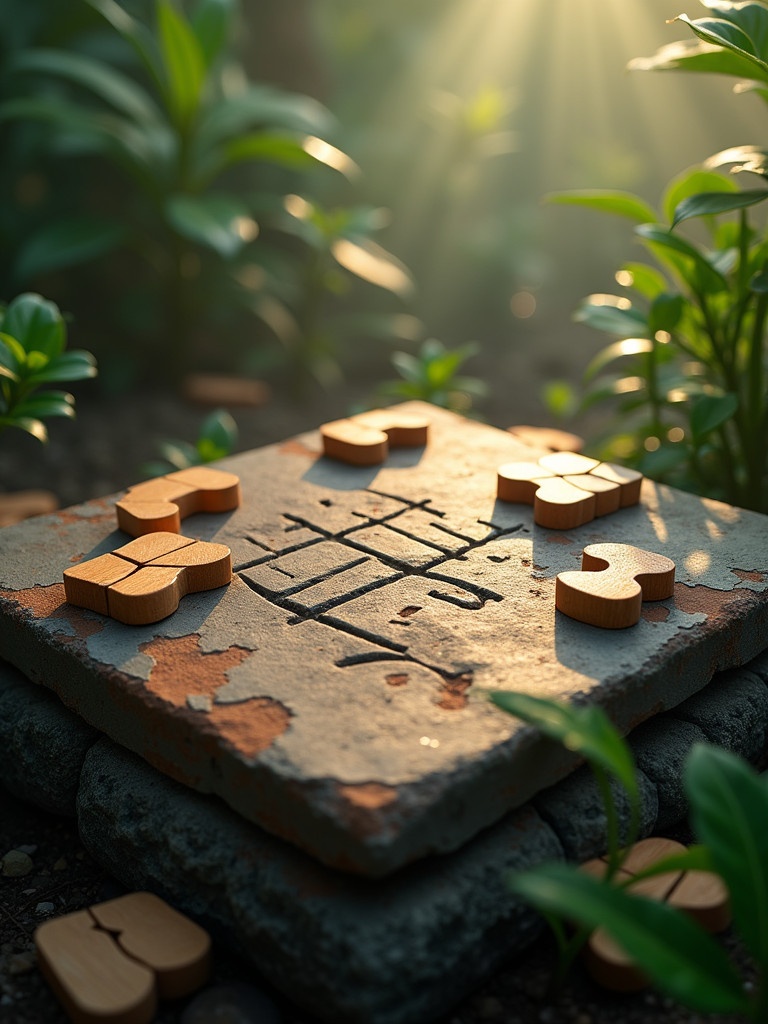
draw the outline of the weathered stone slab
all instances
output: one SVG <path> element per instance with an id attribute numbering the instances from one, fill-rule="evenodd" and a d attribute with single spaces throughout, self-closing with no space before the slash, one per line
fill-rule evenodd
<path id="1" fill-rule="evenodd" d="M 531 507 L 496 502 L 496 467 L 505 462 L 538 456 L 510 435 L 429 407 L 432 434 L 425 450 L 396 450 L 382 467 L 353 467 L 323 459 L 317 433 L 227 460 L 225 467 L 241 475 L 244 505 L 230 514 L 189 517 L 187 534 L 230 544 L 238 574 L 227 589 L 186 597 L 175 616 L 148 627 L 128 627 L 64 603 L 61 573 L 68 564 L 118 547 L 126 538 L 114 528 L 113 500 L 97 502 L 0 531 L 0 649 L 9 660 L 52 689 L 83 718 L 170 775 L 202 791 L 218 793 L 239 813 L 335 867 L 380 876 L 429 853 L 451 850 L 567 773 L 572 761 L 486 701 L 483 689 L 500 688 L 600 703 L 623 731 L 693 695 L 720 669 L 744 663 L 768 644 L 768 555 L 765 518 L 646 482 L 641 504 L 563 534 L 534 526 Z M 556 573 L 578 567 L 582 547 L 598 541 L 631 543 L 673 558 L 678 568 L 675 598 L 647 607 L 639 625 L 618 633 L 594 629 L 554 612 Z"/>
<path id="2" fill-rule="evenodd" d="M 131 888 L 151 888 L 194 917 L 261 970 L 265 977 L 322 1020 L 335 1024 L 422 1024 L 446 1010 L 534 938 L 542 925 L 532 910 L 508 894 L 504 880 L 509 871 L 522 870 L 544 860 L 562 860 L 562 849 L 551 831 L 531 808 L 522 808 L 451 856 L 430 858 L 402 870 L 396 877 L 376 881 L 351 877 L 328 869 L 235 815 L 221 804 L 172 782 L 123 749 L 103 739 L 86 758 L 78 807 L 79 834 L 92 855 Z"/>

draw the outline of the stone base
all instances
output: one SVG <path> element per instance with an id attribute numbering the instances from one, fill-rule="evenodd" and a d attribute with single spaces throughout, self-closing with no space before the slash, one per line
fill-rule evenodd
<path id="1" fill-rule="evenodd" d="M 506 894 L 504 875 L 548 859 L 586 859 L 604 851 L 605 822 L 589 770 L 582 768 L 452 854 L 429 858 L 378 881 L 347 876 L 316 863 L 305 854 L 238 817 L 217 798 L 202 796 L 166 777 L 134 755 L 93 732 L 46 691 L 30 683 L 8 666 L 0 666 L 0 778 L 11 791 L 58 813 L 76 813 L 83 841 L 91 855 L 128 886 L 153 890 L 208 927 L 219 940 L 235 948 L 281 990 L 320 1019 L 339 1024 L 421 1024 L 445 1012 L 511 956 L 531 942 L 541 926 L 533 912 Z M 768 655 L 763 654 L 741 669 L 721 673 L 700 693 L 637 729 L 629 738 L 638 762 L 645 801 L 644 834 L 672 824 L 684 811 L 680 773 L 686 751 L 696 740 L 712 741 L 763 766 L 768 732 Z"/>

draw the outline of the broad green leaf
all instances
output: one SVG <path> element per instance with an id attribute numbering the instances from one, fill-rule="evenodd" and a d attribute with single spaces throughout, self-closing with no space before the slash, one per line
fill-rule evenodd
<path id="1" fill-rule="evenodd" d="M 735 925 L 763 971 L 768 963 L 768 808 L 768 785 L 747 764 L 724 750 L 702 744 L 693 748 L 686 763 L 684 781 L 696 833 L 709 848 L 715 868 L 725 881 L 730 893 Z"/>
<path id="2" fill-rule="evenodd" d="M 768 270 L 765 269 L 752 277 L 749 283 L 750 290 L 761 295 L 768 293 Z"/>
<path id="3" fill-rule="evenodd" d="M 235 421 L 229 412 L 220 408 L 211 413 L 203 422 L 197 444 L 197 450 L 204 462 L 209 462 L 227 455 L 231 453 L 237 441 L 238 435 L 238 429 Z"/>
<path id="4" fill-rule="evenodd" d="M 164 83 L 160 56 L 156 42 L 150 30 L 137 19 L 133 18 L 116 0 L 85 0 L 95 10 L 132 46 L 157 86 L 162 91 Z"/>
<path id="5" fill-rule="evenodd" d="M 603 928 L 624 950 L 660 990 L 694 1009 L 710 1012 L 748 1012 L 751 1004 L 731 963 L 716 941 L 685 915 L 662 903 L 629 894 L 621 889 L 597 880 L 576 869 L 560 864 L 548 864 L 529 872 L 512 875 L 508 883 L 513 893 L 526 899 L 541 911 L 575 921 L 588 928 Z"/>
<path id="6" fill-rule="evenodd" d="M 218 164 L 216 168 L 217 172 L 238 163 L 251 160 L 267 162 L 290 169 L 298 169 L 310 167 L 314 164 L 314 160 L 303 148 L 302 139 L 292 135 L 287 135 L 264 131 L 236 137 L 221 147 L 217 157 Z"/>
<path id="7" fill-rule="evenodd" d="M 728 21 L 744 32 L 750 42 L 752 49 L 758 56 L 765 57 L 768 50 L 768 13 L 763 3 L 752 0 L 741 0 L 735 3 L 730 0 L 703 0 L 704 6 L 716 12 L 716 17 Z"/>
<path id="8" fill-rule="evenodd" d="M 420 383 L 422 379 L 422 367 L 420 361 L 413 355 L 409 353 L 399 351 L 392 354 L 391 359 L 392 364 L 405 380 L 411 383 Z"/>
<path id="9" fill-rule="evenodd" d="M 609 295 L 591 295 L 584 299 L 577 308 L 574 314 L 575 321 L 605 332 L 629 337 L 647 333 L 647 321 L 643 313 L 633 307 L 627 299 Z"/>
<path id="10" fill-rule="evenodd" d="M 19 429 L 28 433 L 44 444 L 48 439 L 48 434 L 47 429 L 42 421 L 33 418 L 23 417 L 16 418 L 12 416 L 0 416 L 0 427 L 13 427 Z"/>
<path id="11" fill-rule="evenodd" d="M 105 63 L 94 59 L 82 53 L 73 54 L 63 50 L 37 49 L 24 51 L 14 59 L 9 70 L 55 76 L 84 87 L 94 95 L 120 112 L 139 122 L 159 119 L 161 113 L 151 96 L 140 86 L 128 77 Z"/>
<path id="12" fill-rule="evenodd" d="M 692 196 L 682 201 L 676 208 L 674 212 L 673 227 L 685 220 L 694 217 L 721 214 L 748 207 L 764 201 L 768 196 L 768 190 L 761 189 L 752 191 L 743 191 L 731 194 L 720 192 L 704 193 Z"/>
<path id="13" fill-rule="evenodd" d="M 619 358 L 649 353 L 653 350 L 654 342 L 648 338 L 628 338 L 615 342 L 601 350 L 588 365 L 584 373 L 584 381 L 590 381 L 607 366 Z"/>
<path id="14" fill-rule="evenodd" d="M 20 379 L 17 373 L 14 372 L 10 369 L 1 363 L 0 364 L 0 376 L 14 383 L 18 383 Z"/>
<path id="15" fill-rule="evenodd" d="M 331 252 L 337 263 L 345 269 L 359 278 L 379 287 L 399 295 L 408 295 L 413 289 L 413 281 L 406 267 L 391 254 L 374 242 L 364 239 L 357 241 L 341 237 L 332 243 Z"/>
<path id="16" fill-rule="evenodd" d="M 630 61 L 627 67 L 631 70 L 649 71 L 656 70 L 677 70 L 723 74 L 742 79 L 764 78 L 751 59 L 737 53 L 694 40 L 683 40 L 662 46 L 653 57 L 645 58 L 637 58 Z"/>
<path id="17" fill-rule="evenodd" d="M 687 170 L 673 179 L 665 190 L 662 202 L 662 206 L 665 217 L 671 223 L 674 217 L 676 208 L 685 200 L 694 195 L 705 192 L 719 192 L 734 193 L 738 192 L 738 187 L 732 178 L 712 170 L 703 170 L 698 167 Z"/>
<path id="18" fill-rule="evenodd" d="M 56 416 L 60 416 L 72 418 L 75 414 L 75 401 L 72 395 L 64 392 L 56 391 L 44 391 L 25 399 L 14 408 L 14 415 L 23 417 L 39 419 Z"/>
<path id="19" fill-rule="evenodd" d="M 47 383 L 68 382 L 92 378 L 97 375 L 96 362 L 94 356 L 89 352 L 78 350 L 72 350 L 52 358 L 46 367 L 39 373 L 30 376 L 29 381 L 38 384 Z"/>
<path id="20" fill-rule="evenodd" d="M 169 106 L 179 123 L 186 124 L 198 109 L 206 72 L 203 52 L 189 24 L 169 0 L 157 0 L 157 19 Z"/>
<path id="21" fill-rule="evenodd" d="M 620 882 L 614 879 L 615 883 L 626 889 L 634 886 L 640 881 L 675 871 L 700 871 L 713 872 L 712 858 L 708 847 L 700 844 L 689 847 L 683 852 L 669 855 L 655 862 L 646 868 L 633 872 L 630 877 Z"/>
<path id="22" fill-rule="evenodd" d="M 684 256 L 692 261 L 695 271 L 700 277 L 702 285 L 709 291 L 727 290 L 728 282 L 696 248 L 679 236 L 659 225 L 643 224 L 635 228 L 635 232 L 645 241 Z"/>
<path id="23" fill-rule="evenodd" d="M 127 236 L 126 228 L 107 220 L 93 218 L 84 216 L 46 224 L 28 237 L 20 249 L 16 265 L 16 272 L 23 279 L 29 279 L 51 271 L 82 264 L 101 257 L 124 242 Z"/>
<path id="24" fill-rule="evenodd" d="M 561 743 L 569 750 L 580 755 L 592 765 L 597 765 L 616 777 L 633 800 L 639 796 L 635 767 L 630 749 L 602 709 L 596 705 L 572 706 L 567 704 L 516 692 L 493 691 L 488 694 L 492 702 L 505 711 L 538 728 L 544 735 Z"/>
<path id="25" fill-rule="evenodd" d="M 191 18 L 191 26 L 203 56 L 206 68 L 210 68 L 226 44 L 236 10 L 236 0 L 199 0 Z"/>
<path id="26" fill-rule="evenodd" d="M 58 356 L 63 351 L 66 340 L 66 330 L 62 316 L 56 304 L 34 293 L 25 293 L 15 298 L 8 306 L 2 323 L 3 332 L 16 340 L 27 354 L 33 351 L 43 352 L 50 357 Z"/>
<path id="27" fill-rule="evenodd" d="M 747 171 L 768 177 L 768 150 L 759 147 L 749 146 L 739 146 L 720 151 L 707 159 L 705 166 L 715 168 L 731 164 L 740 165 L 734 167 L 733 171 Z"/>
<path id="28" fill-rule="evenodd" d="M 690 416 L 690 424 L 695 439 L 700 440 L 710 432 L 730 419 L 738 409 L 738 396 L 732 393 L 728 393 L 720 396 L 705 395 L 698 398 L 693 404 Z"/>
<path id="29" fill-rule="evenodd" d="M 255 224 L 250 218 L 248 208 L 236 198 L 223 194 L 209 194 L 202 196 L 177 195 L 169 199 L 166 208 L 168 220 L 182 236 L 211 248 L 225 258 L 230 258 L 237 254 L 252 237 L 243 225 L 252 225 L 256 231 Z"/>
<path id="30" fill-rule="evenodd" d="M 632 288 L 646 298 L 653 299 L 667 288 L 668 284 L 662 273 L 655 268 L 647 264 L 636 262 L 629 262 L 622 265 L 621 272 L 631 275 L 631 282 L 625 286 Z M 624 283 L 617 277 L 618 283 Z"/>
<path id="31" fill-rule="evenodd" d="M 0 332 L 0 363 L 15 374 L 18 371 L 23 367 L 26 361 L 26 351 L 19 341 L 9 333 Z"/>
<path id="32" fill-rule="evenodd" d="M 753 69 L 747 77 L 755 77 L 757 72 L 761 78 L 768 76 L 768 63 L 754 52 L 754 46 L 749 36 L 735 24 L 722 19 L 712 18 L 704 18 L 693 21 L 685 14 L 681 14 L 675 20 L 687 24 L 697 36 L 706 42 L 723 48 L 745 59 L 751 64 Z"/>
<path id="33" fill-rule="evenodd" d="M 685 300 L 681 295 L 663 294 L 656 297 L 651 305 L 648 316 L 648 332 L 654 338 L 660 331 L 672 333 L 679 323 L 685 308 Z"/>
<path id="34" fill-rule="evenodd" d="M 197 452 L 195 446 L 183 441 L 173 441 L 167 440 L 159 443 L 159 448 L 162 455 L 165 460 L 177 469 L 181 470 L 198 464 Z M 167 466 L 163 468 L 163 472 L 167 472 Z"/>
<path id="35" fill-rule="evenodd" d="M 595 189 L 553 193 L 546 196 L 546 201 L 563 205 L 576 205 L 596 209 L 601 211 L 626 217 L 638 223 L 653 222 L 657 220 L 657 212 L 640 198 L 628 192 Z"/>

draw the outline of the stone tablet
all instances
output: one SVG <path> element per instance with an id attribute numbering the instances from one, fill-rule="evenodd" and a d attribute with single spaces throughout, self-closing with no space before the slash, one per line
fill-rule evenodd
<path id="1" fill-rule="evenodd" d="M 65 603 L 62 569 L 121 547 L 127 538 L 114 528 L 114 499 L 103 499 L 0 531 L 0 651 L 32 679 L 49 687 L 86 721 L 187 786 L 220 795 L 236 812 L 336 868 L 378 877 L 431 853 L 453 850 L 573 768 L 570 757 L 489 703 L 483 690 L 514 689 L 551 697 L 599 702 L 623 732 L 703 688 L 715 671 L 753 658 L 768 642 L 768 554 L 765 517 L 644 481 L 641 503 L 564 532 L 534 525 L 532 507 L 496 501 L 496 470 L 506 462 L 536 461 L 544 452 L 524 447 L 513 435 L 415 402 L 402 410 L 430 418 L 430 440 L 425 449 L 394 449 L 383 466 L 349 466 L 323 457 L 319 432 L 227 459 L 221 467 L 240 476 L 244 500 L 233 512 L 190 515 L 184 530 L 189 536 L 226 545 L 232 550 L 234 577 L 229 588 L 186 596 L 177 612 L 161 623 L 131 627 Z M 643 608 L 642 620 L 625 634 L 607 632 L 555 613 L 555 577 L 580 567 L 583 547 L 596 543 L 629 543 L 671 558 L 677 566 L 674 597 Z"/>

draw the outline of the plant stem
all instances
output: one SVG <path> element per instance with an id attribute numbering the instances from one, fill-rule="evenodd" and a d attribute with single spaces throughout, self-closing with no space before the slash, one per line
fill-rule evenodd
<path id="1" fill-rule="evenodd" d="M 604 770 L 594 763 L 592 768 L 605 811 L 606 819 L 606 831 L 608 862 L 608 868 L 606 876 L 606 880 L 610 881 L 620 866 L 623 858 L 620 846 L 618 816 L 613 795 L 608 777 Z"/>

